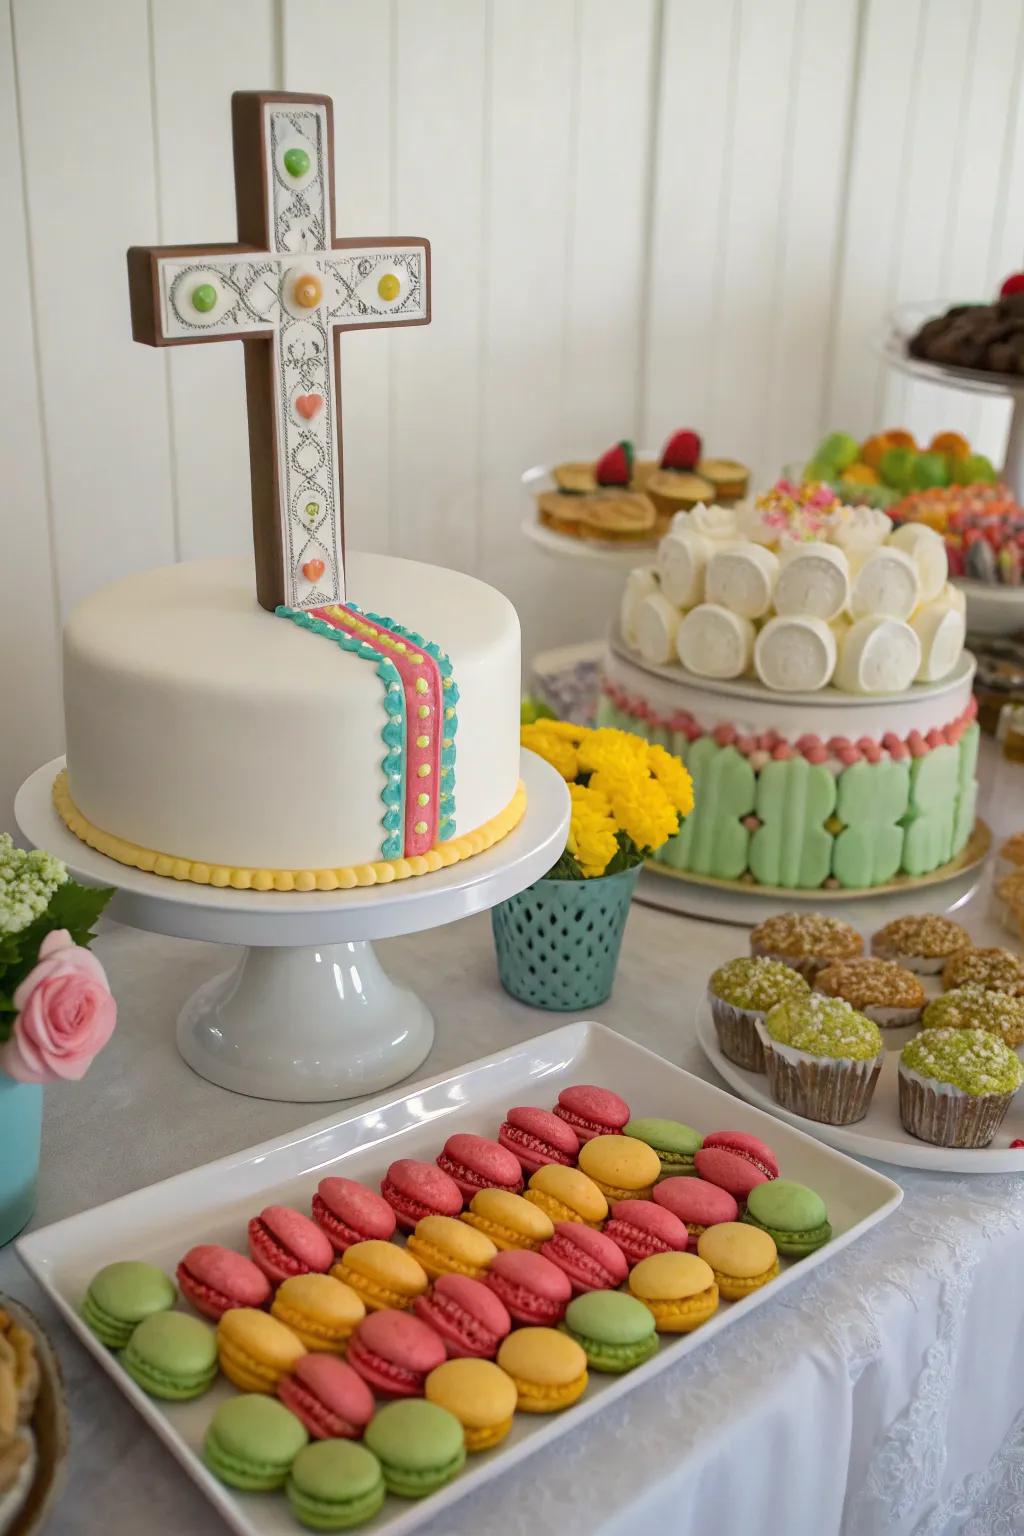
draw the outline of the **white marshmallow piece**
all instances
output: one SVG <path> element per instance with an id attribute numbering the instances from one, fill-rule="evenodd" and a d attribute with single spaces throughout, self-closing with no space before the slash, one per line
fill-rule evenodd
<path id="1" fill-rule="evenodd" d="M 851 506 L 845 505 L 830 516 L 829 540 L 846 552 L 851 572 L 855 572 L 871 554 L 877 548 L 883 544 L 893 528 L 892 520 L 879 509 L 863 505 Z"/>
<path id="2" fill-rule="evenodd" d="M 938 596 L 936 601 L 942 602 L 966 616 L 966 595 L 962 588 L 947 580 Z"/>
<path id="3" fill-rule="evenodd" d="M 948 560 L 944 541 L 937 531 L 922 523 L 906 523 L 896 529 L 887 540 L 888 546 L 900 549 L 910 556 L 916 566 L 919 586 L 919 603 L 928 604 L 938 597 L 947 581 L 948 571 Z"/>
<path id="4" fill-rule="evenodd" d="M 855 620 L 870 616 L 879 616 L 907 620 L 919 601 L 919 586 L 916 563 L 904 550 L 883 545 L 870 555 L 857 572 L 851 588 L 849 606 Z"/>
<path id="5" fill-rule="evenodd" d="M 682 620 L 676 638 L 676 647 L 679 660 L 687 670 L 698 676 L 720 680 L 735 678 L 743 674 L 751 663 L 756 629 L 751 621 L 719 605 L 704 603 L 692 609 Z"/>
<path id="6" fill-rule="evenodd" d="M 836 638 L 828 623 L 820 617 L 804 615 L 785 615 L 772 618 L 759 632 L 754 646 L 754 666 L 759 678 L 770 690 L 786 692 L 811 692 L 825 687 L 831 679 L 837 660 Z"/>
<path id="7" fill-rule="evenodd" d="M 876 614 L 863 617 L 853 624 L 840 642 L 838 658 L 833 680 L 835 687 L 850 693 L 869 695 L 902 693 L 908 689 L 916 677 L 921 661 L 921 645 L 917 634 L 910 625 L 900 620 Z"/>
<path id="8" fill-rule="evenodd" d="M 949 674 L 957 664 L 964 647 L 966 626 L 964 614 L 942 600 L 921 606 L 912 617 L 910 623 L 921 645 L 921 659 L 915 680 L 922 682 L 936 682 Z"/>
<path id="9" fill-rule="evenodd" d="M 637 608 L 635 623 L 637 638 L 637 648 L 644 660 L 653 665 L 662 665 L 672 660 L 675 654 L 676 635 L 680 624 L 680 612 L 662 593 L 654 593 L 642 599 Z"/>
<path id="10" fill-rule="evenodd" d="M 716 550 L 708 563 L 705 582 L 705 595 L 708 602 L 726 607 L 742 617 L 750 619 L 760 618 L 770 611 L 779 565 L 778 557 L 762 545 L 747 541 L 725 549 Z"/>
<path id="11" fill-rule="evenodd" d="M 672 528 L 660 542 L 658 550 L 658 570 L 662 590 L 667 597 L 680 608 L 688 609 L 703 600 L 705 571 L 714 548 L 713 543 L 706 537 L 687 528 Z"/>
<path id="12" fill-rule="evenodd" d="M 779 615 L 809 615 L 829 623 L 841 613 L 848 601 L 850 586 L 848 561 L 842 549 L 821 540 L 787 546 L 781 557 L 781 567 L 774 595 L 774 606 Z"/>
<path id="13" fill-rule="evenodd" d="M 632 570 L 627 577 L 620 603 L 620 628 L 622 636 L 627 646 L 634 650 L 638 650 L 638 641 L 636 628 L 636 618 L 639 607 L 644 598 L 658 592 L 659 588 L 658 578 L 652 567 L 640 567 Z"/>

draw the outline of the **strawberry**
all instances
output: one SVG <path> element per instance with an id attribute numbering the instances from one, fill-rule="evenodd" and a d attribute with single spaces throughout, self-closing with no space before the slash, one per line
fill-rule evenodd
<path id="1" fill-rule="evenodd" d="M 661 467 L 666 470 L 693 471 L 701 455 L 702 445 L 699 435 L 690 429 L 682 429 L 672 435 L 664 448 L 661 460 Z"/>
<path id="2" fill-rule="evenodd" d="M 1007 297 L 1024 291 L 1024 273 L 1018 272 L 1008 277 L 1003 283 L 1000 289 L 1000 297 Z"/>
<path id="3" fill-rule="evenodd" d="M 627 440 L 622 440 L 604 453 L 599 459 L 595 467 L 595 479 L 600 486 L 627 486 L 631 479 L 634 454 L 633 444 Z"/>

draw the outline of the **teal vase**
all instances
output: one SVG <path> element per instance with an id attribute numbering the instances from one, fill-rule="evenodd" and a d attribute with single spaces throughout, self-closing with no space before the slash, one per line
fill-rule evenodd
<path id="1" fill-rule="evenodd" d="M 40 1156 L 43 1097 L 43 1086 L 17 1083 L 0 1070 L 0 1248 L 10 1241 L 28 1222 L 35 1208 L 37 1180 Z"/>
<path id="2" fill-rule="evenodd" d="M 582 880 L 543 879 L 492 909 L 492 922 L 500 980 L 506 991 L 525 1004 L 552 1011 L 577 1012 L 605 1002 L 612 990 L 622 939 L 639 870 L 639 865 L 614 875 Z"/>

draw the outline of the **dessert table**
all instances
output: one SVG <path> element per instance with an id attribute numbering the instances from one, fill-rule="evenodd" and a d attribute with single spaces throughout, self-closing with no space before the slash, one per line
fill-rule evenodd
<path id="1" fill-rule="evenodd" d="M 581 1531 L 638 1536 L 669 1530 L 676 1536 L 715 1536 L 770 1526 L 794 1536 L 1001 1536 L 1024 1530 L 1024 1346 L 1019 1281 L 1024 1265 L 1024 1181 L 1010 1177 L 925 1174 L 887 1168 L 907 1191 L 903 1206 L 874 1232 L 738 1327 L 424 1527 L 451 1536 L 501 1529 L 505 1536 Z M 224 949 L 108 926 L 96 944 L 120 1004 L 119 1031 L 83 1085 L 47 1089 L 38 1224 L 50 1222 L 327 1114 L 331 1107 L 258 1101 L 231 1094 L 193 1075 L 176 1051 L 174 1021 L 182 999 L 227 962 Z M 10 1248 L 0 1251 L 0 1288 L 29 1303 L 49 1329 L 64 1365 L 72 1417 L 71 1475 L 51 1528 L 65 1536 L 146 1532 L 217 1536 L 224 1528 L 213 1509 L 58 1320 Z M 714 1079 L 693 1036 L 693 1005 L 712 966 L 745 948 L 745 932 L 633 905 L 614 998 L 592 1015 L 695 1073 Z M 386 942 L 388 969 L 421 989 L 438 1022 L 425 1076 L 565 1022 L 515 1003 L 498 987 L 488 917 L 478 916 L 436 931 Z M 966 918 L 977 940 L 999 942 L 981 895 Z"/>

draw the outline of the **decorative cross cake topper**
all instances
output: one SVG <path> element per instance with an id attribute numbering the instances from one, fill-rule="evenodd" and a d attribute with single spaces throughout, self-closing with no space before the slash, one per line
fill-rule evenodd
<path id="1" fill-rule="evenodd" d="M 249 432 L 252 506 L 258 599 L 263 607 L 309 609 L 345 599 L 339 334 L 349 328 L 425 324 L 430 320 L 430 249 L 427 240 L 405 237 L 382 239 L 335 239 L 332 102 L 327 97 L 265 92 L 237 92 L 231 96 L 238 244 L 130 248 L 128 258 L 133 337 L 153 347 L 240 338 L 244 345 Z"/>

